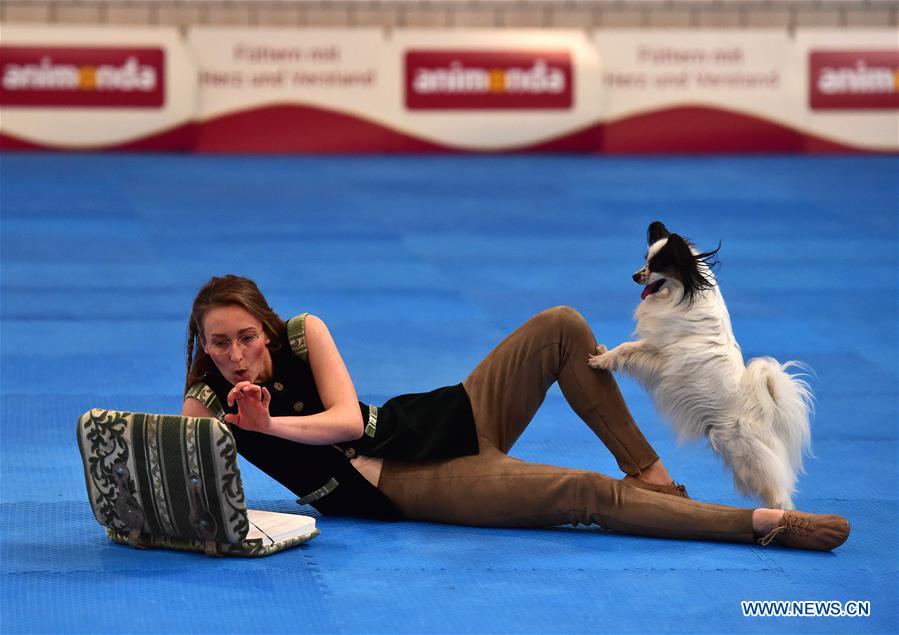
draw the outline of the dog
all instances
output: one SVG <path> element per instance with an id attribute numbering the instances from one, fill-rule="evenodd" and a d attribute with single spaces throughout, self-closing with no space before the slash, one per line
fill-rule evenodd
<path id="1" fill-rule="evenodd" d="M 713 272 L 720 248 L 700 253 L 692 244 L 657 221 L 648 226 L 646 264 L 632 276 L 635 282 L 645 287 L 635 313 L 637 338 L 609 350 L 601 344 L 587 361 L 591 368 L 622 371 L 634 377 L 649 391 L 658 410 L 672 421 L 680 441 L 708 437 L 711 447 L 732 471 L 736 488 L 745 495 L 760 498 L 768 508 L 792 509 L 797 475 L 803 472 L 803 455 L 810 453 L 811 436 L 809 418 L 814 399 L 808 383 L 787 370 L 796 367 L 804 370 L 806 365 L 793 361 L 782 364 L 770 357 L 754 358 L 745 366 L 742 352 L 732 332 L 730 317 Z"/>

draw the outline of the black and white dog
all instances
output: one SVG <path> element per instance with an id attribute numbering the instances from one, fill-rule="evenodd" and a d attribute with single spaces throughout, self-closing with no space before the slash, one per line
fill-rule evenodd
<path id="1" fill-rule="evenodd" d="M 733 471 L 735 484 L 743 494 L 758 497 L 770 508 L 791 509 L 797 474 L 802 471 L 803 456 L 810 448 L 809 414 L 813 398 L 808 384 L 786 370 L 801 365 L 794 361 L 781 364 L 771 357 L 754 358 L 745 366 L 741 350 L 733 335 L 729 314 L 712 271 L 719 248 L 700 254 L 686 239 L 668 231 L 660 221 L 649 225 L 646 265 L 632 276 L 638 284 L 645 285 L 641 302 L 635 312 L 637 340 L 624 343 L 608 351 L 602 345 L 588 362 L 592 368 L 622 371 L 637 378 L 651 394 L 658 410 L 672 420 L 680 440 L 708 436 L 711 446 Z"/>

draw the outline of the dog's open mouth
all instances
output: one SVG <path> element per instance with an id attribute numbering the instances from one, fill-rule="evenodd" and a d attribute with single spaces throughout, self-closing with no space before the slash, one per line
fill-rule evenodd
<path id="1" fill-rule="evenodd" d="M 658 292 L 660 288 L 664 285 L 665 281 L 663 278 L 645 287 L 641 295 L 641 299 L 644 299 L 648 296 Z"/>

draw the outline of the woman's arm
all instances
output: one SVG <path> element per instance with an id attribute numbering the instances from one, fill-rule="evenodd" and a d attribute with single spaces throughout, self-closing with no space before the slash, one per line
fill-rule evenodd
<path id="1" fill-rule="evenodd" d="M 186 397 L 183 403 L 181 414 L 182 416 L 201 417 L 215 417 L 198 399 L 191 397 Z"/>
<path id="2" fill-rule="evenodd" d="M 308 315 L 305 320 L 305 331 L 309 363 L 324 409 L 321 413 L 303 416 L 271 417 L 268 412 L 270 396 L 266 389 L 247 382 L 237 383 L 228 395 L 228 405 L 238 404 L 238 415 L 226 415 L 226 421 L 247 429 L 310 445 L 324 445 L 360 439 L 364 431 L 362 415 L 355 390 L 348 371 L 324 322 L 313 315 Z"/>

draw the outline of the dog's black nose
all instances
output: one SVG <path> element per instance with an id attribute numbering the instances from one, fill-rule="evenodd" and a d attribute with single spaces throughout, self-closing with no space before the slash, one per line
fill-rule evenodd
<path id="1" fill-rule="evenodd" d="M 640 276 L 640 272 L 635 272 L 632 277 L 635 282 L 639 282 Z"/>

